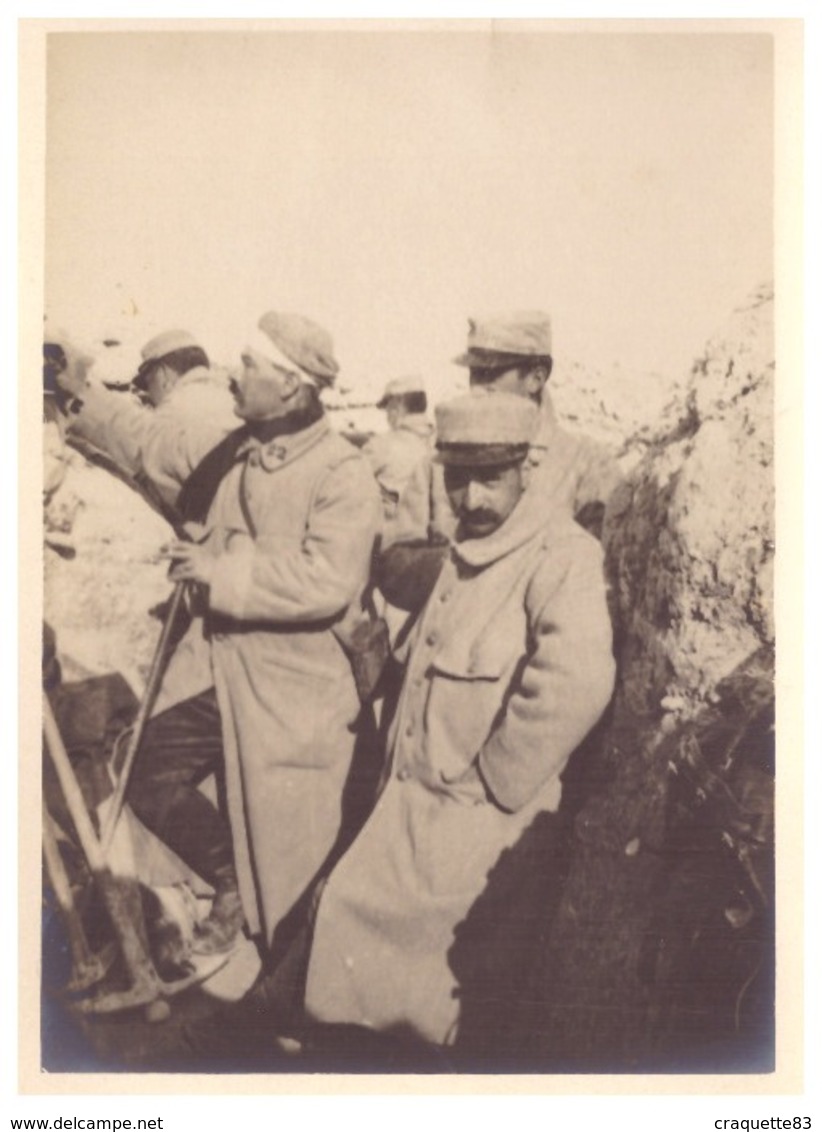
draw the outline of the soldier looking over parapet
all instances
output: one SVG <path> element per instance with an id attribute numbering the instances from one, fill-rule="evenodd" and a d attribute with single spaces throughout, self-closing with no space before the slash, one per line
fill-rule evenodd
<path id="1" fill-rule="evenodd" d="M 57 384 L 73 398 L 67 424 L 68 435 L 76 435 L 102 450 L 127 472 L 149 483 L 167 505 L 175 505 L 182 485 L 205 455 L 238 425 L 228 381 L 210 368 L 208 355 L 193 336 L 184 330 L 169 330 L 153 338 L 142 347 L 142 362 L 131 384 L 153 408 L 88 380 L 86 372 L 69 366 L 57 375 Z"/>

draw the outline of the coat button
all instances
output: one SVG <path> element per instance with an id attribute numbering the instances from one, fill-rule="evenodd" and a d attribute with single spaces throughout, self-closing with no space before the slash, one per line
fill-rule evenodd
<path id="1" fill-rule="evenodd" d="M 426 644 L 430 647 L 434 646 L 437 642 L 439 638 L 437 632 L 430 632 L 426 638 Z"/>
<path id="2" fill-rule="evenodd" d="M 410 777 L 410 769 L 403 767 L 397 773 L 397 777 L 399 781 L 407 781 Z"/>
<path id="3" fill-rule="evenodd" d="M 439 595 L 440 602 L 446 602 L 450 597 L 451 591 L 445 590 Z"/>
<path id="4" fill-rule="evenodd" d="M 414 727 L 412 723 L 409 723 L 405 729 L 405 733 L 407 737 L 413 736 L 414 732 Z"/>

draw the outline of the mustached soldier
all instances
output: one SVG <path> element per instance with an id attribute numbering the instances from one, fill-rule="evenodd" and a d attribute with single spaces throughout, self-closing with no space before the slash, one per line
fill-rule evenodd
<path id="1" fill-rule="evenodd" d="M 455 537 L 426 605 L 405 643 L 405 677 L 388 740 L 388 777 L 376 806 L 358 837 L 330 875 L 319 899 L 305 998 L 309 1019 L 407 1033 L 444 1046 L 457 1040 L 461 1022 L 461 985 L 451 952 L 456 933 L 487 885 L 489 873 L 538 815 L 556 812 L 561 796 L 560 772 L 608 704 L 615 675 L 600 546 L 569 515 L 559 500 L 551 507 L 525 483 L 525 465 L 540 418 L 532 400 L 505 392 L 472 393 L 436 407 L 437 449 L 455 522 Z M 471 943 L 479 965 L 489 969 L 488 940 L 481 935 Z M 502 950 L 502 963 L 517 964 L 516 954 Z"/>

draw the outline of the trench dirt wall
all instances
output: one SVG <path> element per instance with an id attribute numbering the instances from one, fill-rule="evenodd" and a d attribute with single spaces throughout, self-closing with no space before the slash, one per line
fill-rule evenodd
<path id="1" fill-rule="evenodd" d="M 679 401 L 671 405 L 655 437 L 607 509 L 603 534 L 618 661 L 618 684 L 588 775 L 596 787 L 576 814 L 568 875 L 532 999 L 540 1004 L 529 1026 L 543 1063 L 584 1070 L 767 1068 L 773 1056 L 773 658 L 774 654 L 773 293 L 763 286 L 737 311 L 696 362 Z"/>

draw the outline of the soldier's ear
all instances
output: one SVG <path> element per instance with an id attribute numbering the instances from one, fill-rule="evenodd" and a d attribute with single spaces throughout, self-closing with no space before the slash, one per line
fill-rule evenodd
<path id="1" fill-rule="evenodd" d="M 552 359 L 549 358 L 530 369 L 525 376 L 524 380 L 526 389 L 529 395 L 533 397 L 539 398 L 550 376 L 552 368 Z"/>
<path id="2" fill-rule="evenodd" d="M 550 377 L 553 366 L 553 359 L 549 357 L 539 362 L 533 371 L 537 376 L 541 389 L 546 384 Z"/>
<path id="3" fill-rule="evenodd" d="M 303 383 L 299 375 L 292 370 L 283 370 L 282 395 L 284 400 L 288 400 L 295 396 L 302 387 Z"/>
<path id="4" fill-rule="evenodd" d="M 179 376 L 174 369 L 169 366 L 163 366 L 163 377 L 162 381 L 164 393 L 168 394 L 176 384 L 179 379 Z"/>

